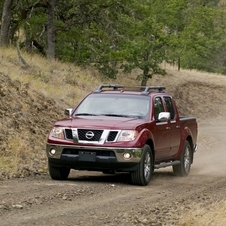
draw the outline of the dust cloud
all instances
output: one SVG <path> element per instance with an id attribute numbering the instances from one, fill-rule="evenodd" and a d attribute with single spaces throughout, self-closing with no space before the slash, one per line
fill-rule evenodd
<path id="1" fill-rule="evenodd" d="M 223 123 L 223 121 L 217 121 L 216 120 L 215 125 L 209 125 L 200 126 L 199 130 L 198 141 L 199 146 L 198 150 L 195 154 L 194 163 L 192 167 L 193 169 L 194 167 L 194 173 L 209 176 L 225 176 L 226 168 L 226 123 Z"/>

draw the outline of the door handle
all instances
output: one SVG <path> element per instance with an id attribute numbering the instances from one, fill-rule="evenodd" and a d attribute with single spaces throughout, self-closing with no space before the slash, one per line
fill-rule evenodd
<path id="1" fill-rule="evenodd" d="M 166 127 L 166 130 L 170 130 L 170 127 Z"/>
<path id="2" fill-rule="evenodd" d="M 179 129 L 181 127 L 178 125 L 177 124 L 176 129 Z"/>

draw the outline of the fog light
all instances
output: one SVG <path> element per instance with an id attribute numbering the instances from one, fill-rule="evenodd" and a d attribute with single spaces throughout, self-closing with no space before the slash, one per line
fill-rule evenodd
<path id="1" fill-rule="evenodd" d="M 51 154 L 49 155 L 55 155 L 56 151 L 55 149 L 51 149 L 49 153 Z"/>
<path id="2" fill-rule="evenodd" d="M 131 158 L 131 154 L 129 152 L 125 152 L 123 155 L 124 159 L 128 160 L 129 159 Z"/>

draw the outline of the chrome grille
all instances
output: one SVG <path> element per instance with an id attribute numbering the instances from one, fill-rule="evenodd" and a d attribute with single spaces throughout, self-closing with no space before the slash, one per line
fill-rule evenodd
<path id="1" fill-rule="evenodd" d="M 79 140 L 88 141 L 99 141 L 103 132 L 103 130 L 96 130 L 82 129 L 78 129 L 78 138 Z M 93 133 L 93 137 L 89 138 L 87 138 L 87 133 L 91 133 L 89 132 Z"/>
<path id="2" fill-rule="evenodd" d="M 104 130 L 100 130 L 84 129 L 77 129 L 76 136 L 77 137 L 79 141 L 88 142 L 98 142 L 102 139 L 101 138 L 107 142 L 114 142 L 118 134 L 118 131 L 109 131 L 109 133 L 104 134 Z M 73 140 L 73 134 L 72 129 L 66 128 L 65 129 L 65 138 L 68 140 Z M 93 137 L 91 138 L 89 137 L 87 138 L 86 134 L 91 132 L 92 135 L 93 133 Z"/>

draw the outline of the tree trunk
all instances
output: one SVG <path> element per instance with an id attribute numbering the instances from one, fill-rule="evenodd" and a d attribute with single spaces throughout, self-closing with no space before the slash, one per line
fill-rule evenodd
<path id="1" fill-rule="evenodd" d="M 11 9 L 13 1 L 14 0 L 5 0 L 3 10 L 1 24 L 0 42 L 0 45 L 1 47 L 6 46 L 9 44 L 9 31 L 11 19 Z"/>
<path id="2" fill-rule="evenodd" d="M 148 72 L 149 74 L 149 68 L 147 67 L 146 66 L 143 70 L 143 74 L 141 84 L 141 86 L 146 86 L 147 84 L 148 79 L 149 77 Z"/>
<path id="3" fill-rule="evenodd" d="M 55 31 L 54 20 L 54 16 L 55 0 L 49 0 L 48 3 L 48 18 L 47 35 L 47 58 L 50 59 L 54 59 L 55 57 Z"/>
<path id="4" fill-rule="evenodd" d="M 178 59 L 178 70 L 179 72 L 181 67 L 180 62 L 180 56 Z"/>

